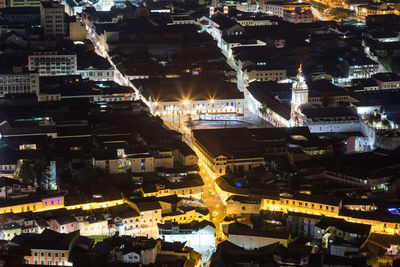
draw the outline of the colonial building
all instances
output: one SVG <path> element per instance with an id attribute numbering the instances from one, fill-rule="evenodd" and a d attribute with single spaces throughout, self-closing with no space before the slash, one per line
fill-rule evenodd
<path id="1" fill-rule="evenodd" d="M 300 66 L 299 71 L 299 72 L 296 77 L 296 81 L 293 83 L 292 88 L 291 112 L 291 124 L 294 126 L 300 126 L 304 125 L 303 122 L 302 108 L 304 108 L 308 103 L 308 96 L 309 94 L 308 87 L 305 81 L 302 71 L 302 66 Z"/>

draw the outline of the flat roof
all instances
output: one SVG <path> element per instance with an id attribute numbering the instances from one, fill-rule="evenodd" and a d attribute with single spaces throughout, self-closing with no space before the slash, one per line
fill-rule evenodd
<path id="1" fill-rule="evenodd" d="M 193 134 L 196 141 L 202 145 L 213 157 L 218 157 L 219 155 L 223 155 L 237 159 L 238 158 L 246 158 L 263 157 L 259 150 L 259 147 L 255 139 L 247 128 L 225 128 L 223 129 L 205 129 L 193 130 Z"/>
<path id="2" fill-rule="evenodd" d="M 197 77 L 193 76 L 188 78 L 161 78 L 137 80 L 132 80 L 132 82 L 137 88 L 141 88 L 143 90 L 143 94 L 146 99 L 150 97 L 154 100 L 160 102 L 172 102 L 185 100 L 196 101 L 215 99 L 215 100 L 224 99 L 244 99 L 243 93 L 238 90 L 236 84 L 219 79 L 208 77 Z"/>

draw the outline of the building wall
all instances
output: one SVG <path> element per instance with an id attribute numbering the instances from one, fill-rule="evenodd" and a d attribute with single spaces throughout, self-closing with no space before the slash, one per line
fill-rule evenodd
<path id="1" fill-rule="evenodd" d="M 137 157 L 139 158 L 133 158 L 131 159 L 132 163 L 132 167 L 131 171 L 134 173 L 140 173 L 144 172 L 146 173 L 150 172 L 154 172 L 155 168 L 155 162 L 154 157 L 145 157 L 141 158 Z"/>
<path id="2" fill-rule="evenodd" d="M 234 114 L 243 114 L 244 99 L 230 99 L 218 100 L 211 99 L 207 100 L 203 100 L 191 101 L 187 103 L 177 101 L 175 102 L 151 102 L 151 110 L 153 115 L 164 117 L 172 117 L 176 119 L 176 121 L 181 120 L 185 120 L 185 115 L 191 114 L 193 119 L 200 114 L 225 114 L 229 113 Z"/>
<path id="3" fill-rule="evenodd" d="M 36 249 L 31 249 L 31 255 L 29 256 L 25 256 L 25 260 L 30 264 L 45 265 L 53 265 L 72 266 L 72 263 L 68 262 L 69 252 L 68 250 L 56 250 Z"/>
<path id="4" fill-rule="evenodd" d="M 76 55 L 63 55 L 47 53 L 41 54 L 28 55 L 28 66 L 30 71 L 38 71 L 40 76 L 47 76 L 68 75 L 75 75 L 77 71 L 77 59 Z"/>
<path id="5" fill-rule="evenodd" d="M 285 80 L 287 77 L 287 73 L 286 69 L 283 69 L 279 70 L 253 70 L 249 72 L 245 71 L 244 73 L 244 77 L 249 81 L 253 80 L 262 81 L 276 81 Z"/>
<path id="6" fill-rule="evenodd" d="M 119 199 L 117 200 L 105 201 L 101 202 L 97 202 L 83 203 L 65 206 L 66 209 L 80 209 L 87 210 L 103 208 L 115 206 L 120 205 L 124 203 L 124 201 L 123 199 Z"/>
<path id="7" fill-rule="evenodd" d="M 177 188 L 159 188 L 157 191 L 153 192 L 144 192 L 142 193 L 143 197 L 150 197 L 152 196 L 161 197 L 174 195 L 178 195 L 179 197 L 190 198 L 201 199 L 202 197 L 203 190 L 203 186 L 199 186 L 185 187 L 179 188 L 179 186 L 174 186 Z"/>
<path id="8" fill-rule="evenodd" d="M 376 81 L 378 84 L 380 90 L 394 89 L 399 88 L 400 88 L 400 81 L 384 81 L 376 80 Z"/>
<path id="9" fill-rule="evenodd" d="M 89 79 L 95 81 L 114 81 L 114 70 L 111 68 L 107 70 L 99 70 L 91 68 L 87 69 L 81 70 L 77 70 L 77 74 L 81 75 L 83 77 L 81 78 Z"/>
<path id="10" fill-rule="evenodd" d="M 61 233 L 65 233 L 67 234 L 75 231 L 79 229 L 78 224 L 77 222 L 74 222 L 66 224 L 61 225 L 55 220 L 50 220 L 49 223 L 50 229 L 57 232 Z"/>
<path id="11" fill-rule="evenodd" d="M 9 5 L 11 7 L 40 7 L 40 0 L 10 0 Z"/>
<path id="12" fill-rule="evenodd" d="M 289 240 L 287 239 L 276 238 L 264 237 L 255 236 L 239 235 L 234 235 L 230 234 L 228 237 L 228 241 L 243 248 L 247 250 L 252 250 L 257 249 L 261 247 L 270 245 L 275 243 L 278 242 L 287 248 Z"/>
<path id="13" fill-rule="evenodd" d="M 215 228 L 210 226 L 206 226 L 206 227 L 198 231 L 194 231 L 189 234 L 163 234 L 163 237 L 166 242 L 186 242 L 186 246 L 188 246 L 192 248 L 196 251 L 202 254 L 202 262 L 207 263 L 209 258 L 210 258 L 215 249 Z"/>
<path id="14" fill-rule="evenodd" d="M 150 238 L 158 238 L 158 223 L 162 222 L 161 208 L 156 210 L 144 211 L 140 212 L 140 216 L 123 220 L 123 226 L 125 229 L 125 233 L 129 235 L 142 236 L 146 236 Z"/>
<path id="15" fill-rule="evenodd" d="M 347 122 L 333 121 L 331 122 L 312 123 L 306 122 L 306 123 L 311 133 L 315 133 L 334 132 L 356 132 L 361 130 L 361 123 L 358 121 L 349 121 Z"/>
<path id="16" fill-rule="evenodd" d="M 6 94 L 15 94 L 34 93 L 38 93 L 39 89 L 39 73 L 11 73 L 9 74 L 0 74 L 0 97 L 2 97 Z"/>
<path id="17" fill-rule="evenodd" d="M 229 215 L 238 214 L 259 214 L 260 212 L 260 203 L 256 204 L 244 203 L 237 202 L 237 201 L 236 201 L 231 200 L 227 201 L 226 209 L 227 209 L 226 213 Z"/>
<path id="18" fill-rule="evenodd" d="M 208 220 L 209 218 L 209 214 L 205 215 L 201 213 L 199 213 L 195 210 L 193 209 L 181 214 L 168 215 L 168 214 L 164 216 L 163 217 L 162 219 L 164 223 L 169 221 L 170 222 L 175 222 L 179 224 L 186 224 L 191 222 L 196 221 L 200 222 L 204 220 Z"/>
<path id="19" fill-rule="evenodd" d="M 16 236 L 21 234 L 22 233 L 22 229 L 19 227 L 16 228 L 3 230 L 0 231 L 0 239 L 6 240 L 10 240 L 14 238 Z"/>
<path id="20" fill-rule="evenodd" d="M 108 224 L 106 220 L 102 220 L 104 221 L 98 221 L 91 223 L 87 221 L 82 221 L 78 222 L 78 226 L 80 231 L 80 235 L 83 236 L 94 236 L 99 235 L 103 236 L 105 235 L 109 235 Z"/>
<path id="21" fill-rule="evenodd" d="M 58 197 L 42 199 L 42 201 L 27 203 L 16 205 L 4 207 L 0 207 L 0 214 L 2 213 L 6 213 L 11 212 L 16 213 L 30 211 L 41 211 L 55 209 L 59 208 L 64 207 L 64 197 L 62 196 L 58 196 Z"/>
<path id="22" fill-rule="evenodd" d="M 41 20 L 41 24 L 44 29 L 45 35 L 48 36 L 64 36 L 66 27 L 65 24 L 65 10 L 64 5 L 62 5 L 56 2 L 54 2 L 52 7 L 44 7 L 42 4 L 40 7 Z"/>
<path id="23" fill-rule="evenodd" d="M 122 262 L 127 263 L 140 263 L 141 259 L 140 260 L 140 255 L 134 252 L 132 252 L 122 255 Z"/>

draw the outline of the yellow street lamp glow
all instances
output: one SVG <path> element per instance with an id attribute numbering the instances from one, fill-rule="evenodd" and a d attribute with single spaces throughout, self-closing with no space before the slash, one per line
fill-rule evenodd
<path id="1" fill-rule="evenodd" d="M 181 102 L 185 105 L 189 104 L 190 101 L 188 100 L 184 100 Z"/>

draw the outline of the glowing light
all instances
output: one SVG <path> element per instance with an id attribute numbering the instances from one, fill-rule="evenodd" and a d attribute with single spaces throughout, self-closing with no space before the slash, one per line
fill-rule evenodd
<path id="1" fill-rule="evenodd" d="M 190 101 L 188 100 L 184 100 L 181 102 L 185 105 L 189 104 Z"/>

